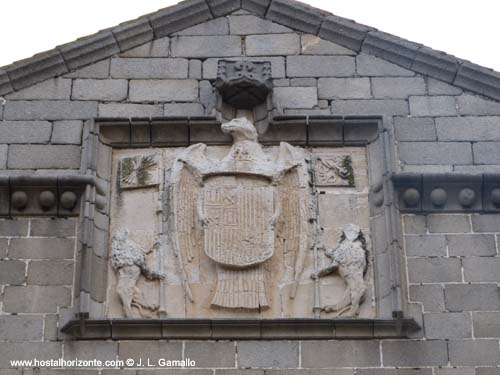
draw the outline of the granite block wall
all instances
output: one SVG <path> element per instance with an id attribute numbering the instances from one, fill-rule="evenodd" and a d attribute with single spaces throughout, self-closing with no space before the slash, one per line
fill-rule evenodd
<path id="1" fill-rule="evenodd" d="M 385 129 L 391 136 L 398 161 L 393 172 L 472 173 L 500 172 L 500 103 L 423 75 L 363 52 L 354 51 L 303 32 L 299 32 L 240 10 L 231 15 L 218 18 L 152 41 L 114 56 L 19 90 L 0 99 L 0 175 L 32 174 L 39 175 L 73 173 L 80 170 L 84 121 L 96 117 L 198 116 L 212 114 L 215 99 L 212 86 L 216 76 L 217 61 L 221 58 L 271 60 L 275 88 L 272 100 L 272 115 L 382 115 Z M 75 275 L 76 219 L 22 218 L 0 220 L 0 374 L 152 374 L 278 375 L 283 374 L 338 375 L 500 375 L 500 215 L 436 214 L 432 215 L 402 215 L 404 235 L 404 258 L 408 288 L 404 290 L 410 302 L 409 310 L 422 328 L 407 339 L 288 341 L 73 341 L 59 332 L 60 311 L 71 304 L 75 293 L 72 287 Z M 148 370 L 87 370 L 10 369 L 9 359 L 91 358 L 112 359 L 165 357 L 176 360 L 185 356 L 197 361 L 197 369 L 185 370 L 162 369 Z"/>

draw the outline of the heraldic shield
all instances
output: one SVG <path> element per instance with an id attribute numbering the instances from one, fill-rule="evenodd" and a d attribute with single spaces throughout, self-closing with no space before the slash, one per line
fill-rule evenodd
<path id="1" fill-rule="evenodd" d="M 272 257 L 274 253 L 274 228 L 271 223 L 274 212 L 273 187 L 264 179 L 255 178 L 244 176 L 219 176 L 209 178 L 203 189 L 203 209 L 208 222 L 204 230 L 204 250 L 208 257 L 217 263 L 218 278 L 216 291 L 212 303 L 217 306 L 230 307 L 258 308 L 268 306 L 265 290 L 264 275 L 261 264 Z"/>
<path id="2" fill-rule="evenodd" d="M 192 259 L 199 243 L 207 257 L 215 263 L 217 280 L 211 305 L 231 309 L 260 309 L 270 307 L 269 296 L 266 291 L 266 276 L 265 263 L 274 256 L 278 226 L 282 237 L 281 242 L 289 244 L 286 254 L 294 254 L 293 281 L 297 285 L 302 271 L 307 239 L 306 199 L 307 195 L 307 170 L 303 156 L 296 156 L 296 148 L 284 143 L 280 147 L 277 159 L 266 154 L 257 140 L 257 133 L 252 123 L 243 117 L 222 125 L 222 131 L 232 134 L 233 144 L 226 156 L 220 160 L 209 159 L 206 155 L 206 144 L 196 144 L 189 147 L 176 159 L 170 178 L 171 211 L 172 246 L 179 260 L 183 284 L 187 295 L 191 298 L 189 280 L 184 268 Z M 192 239 L 201 232 L 203 238 L 193 243 Z M 302 240 L 294 241 L 297 236 Z"/>

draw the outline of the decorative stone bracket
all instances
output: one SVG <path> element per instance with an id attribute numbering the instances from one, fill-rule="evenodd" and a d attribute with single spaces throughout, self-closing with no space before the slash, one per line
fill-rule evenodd
<path id="1" fill-rule="evenodd" d="M 395 174 L 392 179 L 397 196 L 398 207 L 401 212 L 414 213 L 440 213 L 467 212 L 500 213 L 500 174 L 401 174 Z"/>
<path id="2" fill-rule="evenodd" d="M 78 216 L 80 212 L 81 201 L 87 186 L 96 186 L 97 194 L 104 195 L 104 191 L 92 176 L 86 175 L 39 176 L 27 175 L 19 176 L 0 176 L 0 216 L 10 217 L 15 216 L 54 216 L 61 217 Z"/>

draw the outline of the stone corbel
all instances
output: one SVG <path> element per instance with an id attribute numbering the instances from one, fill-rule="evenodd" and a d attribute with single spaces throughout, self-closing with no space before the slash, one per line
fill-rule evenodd
<path id="1" fill-rule="evenodd" d="M 397 197 L 396 201 L 400 212 L 411 213 L 500 213 L 500 174 L 402 174 L 393 175 L 392 179 Z"/>

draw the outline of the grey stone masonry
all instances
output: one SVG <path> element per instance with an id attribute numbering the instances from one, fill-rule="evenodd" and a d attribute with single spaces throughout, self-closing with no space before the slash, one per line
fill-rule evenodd
<path id="1" fill-rule="evenodd" d="M 73 260 L 34 260 L 29 263 L 27 275 L 27 285 L 71 285 L 73 280 L 74 264 Z"/>
<path id="2" fill-rule="evenodd" d="M 429 339 L 449 339 L 472 338 L 472 327 L 470 313 L 429 313 L 424 315 L 424 323 L 426 330 L 426 337 Z"/>
<path id="3" fill-rule="evenodd" d="M 198 82 L 194 80 L 130 80 L 129 99 L 132 101 L 140 102 L 141 101 L 175 101 L 188 102 L 196 100 L 198 96 Z"/>
<path id="4" fill-rule="evenodd" d="M 476 164 L 500 164 L 500 142 L 480 142 L 473 144 L 474 162 Z"/>
<path id="5" fill-rule="evenodd" d="M 370 80 L 367 78 L 320 78 L 318 82 L 318 95 L 320 99 L 364 99 L 371 98 L 371 89 Z"/>
<path id="6" fill-rule="evenodd" d="M 482 215 L 472 215 L 471 218 L 473 230 L 476 232 L 499 232 L 500 224 L 500 216 L 492 214 L 484 214 Z"/>
<path id="7" fill-rule="evenodd" d="M 69 120 L 67 121 L 54 121 L 51 138 L 51 144 L 81 144 L 82 136 L 83 122 L 78 120 Z"/>
<path id="8" fill-rule="evenodd" d="M 227 341 L 222 341 L 220 342 L 187 342 L 184 350 L 185 356 L 196 361 L 198 367 L 212 367 L 231 368 L 235 367 L 235 356 L 236 348 L 233 342 Z M 251 358 L 247 358 L 246 355 L 252 349 L 244 346 L 239 348 L 241 350 L 240 354 L 242 354 L 243 363 L 239 363 L 243 366 L 246 360 L 251 360 Z M 298 357 L 297 353 L 291 353 Z"/>
<path id="9" fill-rule="evenodd" d="M 291 29 L 273 22 L 271 22 L 249 14 L 250 15 L 230 16 L 229 21 L 230 34 L 239 35 L 262 34 L 287 33 L 292 32 Z"/>
<path id="10" fill-rule="evenodd" d="M 400 141 L 433 141 L 437 140 L 437 136 L 435 124 L 433 119 L 428 117 L 396 117 L 394 125 L 396 139 Z"/>
<path id="11" fill-rule="evenodd" d="M 500 117 L 492 117 L 488 116 L 480 117 L 450 117 L 436 118 L 436 125 L 438 140 L 443 141 L 500 141 Z"/>
<path id="12" fill-rule="evenodd" d="M 411 283 L 434 282 L 462 282 L 461 264 L 460 259 L 454 258 L 427 258 L 425 259 L 408 259 L 408 266 L 409 280 Z"/>
<path id="13" fill-rule="evenodd" d="M 26 99 L 33 100 L 50 99 L 54 100 L 59 99 L 70 99 L 72 81 L 70 79 L 60 78 L 55 79 L 50 79 L 26 88 L 6 96 L 6 100 L 13 100 Z"/>
<path id="14" fill-rule="evenodd" d="M 464 276 L 466 282 L 496 282 L 500 281 L 500 257 L 490 258 L 492 257 L 474 257 L 473 258 L 463 259 Z"/>
<path id="15" fill-rule="evenodd" d="M 448 251 L 451 256 L 492 256 L 497 254 L 496 244 L 494 235 L 484 234 L 459 234 L 455 235 L 447 235 Z"/>
<path id="16" fill-rule="evenodd" d="M 406 115 L 409 113 L 407 101 L 403 100 L 334 100 L 332 103 L 331 110 L 333 115 L 387 115 L 391 116 Z"/>
<path id="17" fill-rule="evenodd" d="M 80 166 L 80 155 L 81 151 L 79 146 L 65 145 L 10 145 L 8 155 L 8 168 L 15 169 L 78 169 Z"/>
<path id="18" fill-rule="evenodd" d="M 173 35 L 188 35 L 192 36 L 197 35 L 225 35 L 229 34 L 229 27 L 227 18 L 222 17 L 196 25 L 180 31 Z"/>
<path id="19" fill-rule="evenodd" d="M 52 131 L 52 124 L 47 121 L 4 121 L 0 123 L 2 131 L 0 134 L 0 142 L 3 143 L 13 144 L 18 143 L 49 143 Z"/>
<path id="20" fill-rule="evenodd" d="M 14 357 L 18 360 L 32 360 L 36 358 L 39 360 L 50 360 L 56 358 L 61 358 L 62 354 L 62 342 L 44 342 L 42 346 L 40 342 L 13 342 L 6 345 L 0 345 L 0 368 L 2 372 L 11 370 L 2 370 L 5 369 L 12 368 L 10 362 Z M 20 373 L 12 373 L 6 372 L 7 375 L 16 374 Z"/>
<path id="21" fill-rule="evenodd" d="M 295 55 L 300 53 L 300 38 L 298 34 L 293 33 L 291 34 L 282 34 L 260 35 L 251 35 L 245 38 L 246 54 L 249 56 L 261 56 L 284 55 Z"/>
<path id="22" fill-rule="evenodd" d="M 428 77 L 427 80 L 428 95 L 458 95 L 462 94 L 463 90 L 459 88 L 438 80 Z"/>
<path id="23" fill-rule="evenodd" d="M 457 114 L 456 104 L 454 97 L 448 96 L 410 96 L 409 100 L 410 110 L 411 115 L 418 116 L 453 116 Z"/>
<path id="24" fill-rule="evenodd" d="M 475 337 L 487 337 L 496 338 L 500 337 L 500 312 L 473 312 L 472 315 L 473 324 Z"/>
<path id="25" fill-rule="evenodd" d="M 413 77 L 409 78 L 371 78 L 373 94 L 374 98 L 407 98 L 413 95 L 425 95 L 426 91 L 426 87 L 424 79 L 421 77 Z"/>
<path id="26" fill-rule="evenodd" d="M 120 118 L 139 117 L 159 117 L 163 115 L 163 105 L 135 104 L 127 103 L 123 104 L 119 103 L 103 103 L 99 104 L 99 108 L 98 112 L 100 117 L 116 117 Z"/>
<path id="27" fill-rule="evenodd" d="M 301 54 L 306 55 L 354 55 L 355 53 L 351 50 L 343 47 L 339 45 L 328 41 L 314 35 L 306 34 L 301 36 Z"/>
<path id="28" fill-rule="evenodd" d="M 118 344 L 114 342 L 86 341 L 66 341 L 64 347 L 64 359 L 68 360 L 76 358 L 84 360 L 97 360 L 104 361 L 109 358 L 116 358 L 118 351 Z"/>
<path id="29" fill-rule="evenodd" d="M 434 233 L 466 233 L 471 231 L 470 219 L 469 215 L 464 215 L 460 214 L 450 215 L 432 214 L 427 216 L 427 225 L 429 232 Z"/>
<path id="30" fill-rule="evenodd" d="M 278 87 L 274 89 L 273 98 L 278 104 L 282 108 L 312 108 L 318 104 L 317 91 L 317 87 Z"/>
<path id="31" fill-rule="evenodd" d="M 301 348 L 302 354 L 302 366 L 308 368 L 352 367 L 354 366 L 367 367 L 376 367 L 380 366 L 380 345 L 377 340 L 365 341 L 344 341 L 304 341 Z"/>
<path id="32" fill-rule="evenodd" d="M 444 295 L 444 289 L 442 285 L 411 285 L 409 288 L 409 294 L 411 302 L 418 302 L 423 304 L 424 312 L 441 312 L 445 310 Z"/>
<path id="33" fill-rule="evenodd" d="M 386 341 L 382 342 L 382 355 L 384 359 L 384 366 L 402 366 L 406 367 L 429 366 L 442 366 L 447 364 L 448 360 L 446 345 L 445 341 L 438 340 L 416 341 L 409 341 L 395 340 L 393 341 Z"/>
<path id="34" fill-rule="evenodd" d="M 97 116 L 97 102 L 66 101 L 52 100 L 49 101 L 41 100 L 39 101 L 7 101 L 4 114 L 4 120 L 58 120 L 87 119 Z"/>
<path id="35" fill-rule="evenodd" d="M 70 305 L 71 301 L 71 288 L 62 286 L 7 286 L 4 288 L 3 303 L 3 309 L 5 312 L 20 313 L 50 313 L 57 312 L 58 307 L 66 307 Z"/>
<path id="36" fill-rule="evenodd" d="M 76 100 L 86 100 L 115 101 L 119 101 L 123 100 L 127 97 L 128 87 L 128 81 L 115 79 L 103 80 L 76 79 L 73 85 L 72 98 Z"/>
<path id="37" fill-rule="evenodd" d="M 281 57 L 271 56 L 267 57 L 249 57 L 248 60 L 253 61 L 271 61 L 271 73 L 273 78 L 282 78 L 286 76 L 285 69 L 285 58 Z M 203 63 L 203 79 L 215 79 L 217 75 L 217 69 L 219 58 L 208 58 Z M 244 58 L 228 58 L 228 60 L 240 60 Z"/>
<path id="38" fill-rule="evenodd" d="M 236 36 L 179 36 L 171 39 L 171 51 L 172 57 L 193 57 L 200 58 L 213 57 L 236 56 L 241 55 L 242 50 L 240 37 Z"/>
<path id="39" fill-rule="evenodd" d="M 10 242 L 9 250 L 8 254 L 11 259 L 73 259 L 75 240 L 67 238 L 13 238 Z"/>
<path id="40" fill-rule="evenodd" d="M 16 285 L 20 285 L 24 283 L 25 279 L 25 273 L 26 265 L 24 262 L 16 260 L 4 260 L 0 262 L 0 284 Z"/>
<path id="41" fill-rule="evenodd" d="M 371 55 L 360 53 L 356 58 L 356 63 L 357 71 L 358 75 L 363 76 L 385 77 L 390 76 L 413 76 L 416 74 L 411 71 Z"/>
<path id="42" fill-rule="evenodd" d="M 450 364 L 453 366 L 496 365 L 500 364 L 500 353 L 498 345 L 498 340 L 482 339 L 475 340 L 453 340 L 448 343 Z"/>
<path id="43" fill-rule="evenodd" d="M 462 311 L 467 311 L 500 310 L 500 298 L 498 286 L 497 284 L 485 284 L 450 284 L 445 286 L 445 296 L 446 306 L 449 311 L 459 312 Z"/>
<path id="44" fill-rule="evenodd" d="M 459 113 L 463 115 L 500 115 L 500 103 L 491 100 L 485 99 L 481 97 L 476 95 L 465 94 L 457 97 L 457 105 Z"/>
<path id="45" fill-rule="evenodd" d="M 34 218 L 30 220 L 30 236 L 53 237 L 76 237 L 75 220 L 73 219 L 67 219 L 63 218 L 53 219 L 48 220 L 43 218 Z"/>
<path id="46" fill-rule="evenodd" d="M 176 342 L 176 343 L 157 341 L 139 341 L 135 342 L 131 341 L 125 341 L 120 343 L 118 351 L 118 357 L 125 360 L 131 358 L 135 361 L 141 360 L 146 364 L 149 358 L 150 363 L 156 362 L 161 358 L 167 358 L 165 357 L 173 358 L 182 356 L 182 342 Z"/>
<path id="47" fill-rule="evenodd" d="M 116 58 L 111 60 L 111 66 L 110 75 L 114 78 L 141 79 L 165 79 L 169 78 L 176 79 L 188 78 L 188 60 L 176 58 Z"/>
<path id="48" fill-rule="evenodd" d="M 25 315 L 21 316 L 15 315 L 2 315 L 0 318 L 0 341 L 28 341 L 43 340 L 43 325 L 44 323 L 43 316 L 33 315 Z"/>
<path id="49" fill-rule="evenodd" d="M 355 71 L 355 61 L 353 57 L 347 56 L 317 56 L 309 55 L 307 56 L 288 56 L 286 60 L 287 68 L 287 76 L 290 77 L 346 77 L 353 76 Z"/>
<path id="50" fill-rule="evenodd" d="M 170 40 L 167 36 L 163 38 L 157 39 L 150 42 L 137 47 L 120 54 L 121 57 L 169 57 L 170 53 Z"/>
<path id="51" fill-rule="evenodd" d="M 248 341 L 238 343 L 238 363 L 240 367 L 245 368 L 257 367 L 272 368 L 289 368 L 298 367 L 299 363 L 299 347 L 298 342 L 288 342 L 270 341 L 266 342 L 256 341 Z"/>
<path id="52" fill-rule="evenodd" d="M 408 164 L 427 164 L 431 165 L 442 164 L 473 164 L 472 146 L 471 143 L 465 142 L 401 142 L 399 146 L 399 157 L 402 162 Z"/>

